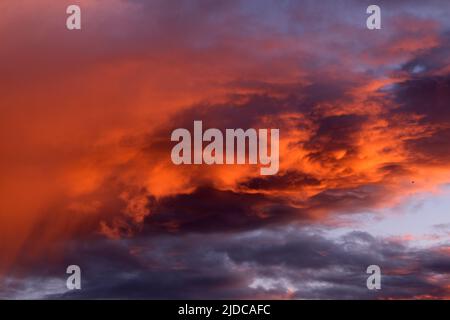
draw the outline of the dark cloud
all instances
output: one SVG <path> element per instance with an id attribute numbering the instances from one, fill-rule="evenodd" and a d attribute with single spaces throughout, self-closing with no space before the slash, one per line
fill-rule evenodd
<path id="1" fill-rule="evenodd" d="M 61 261 L 52 265 L 52 272 L 40 273 L 40 268 L 34 270 L 33 275 L 19 283 L 10 280 L 5 293 L 23 292 L 27 286 L 41 286 L 43 298 L 176 298 L 180 299 L 265 297 L 270 298 L 342 299 L 365 298 L 408 298 L 425 295 L 441 298 L 446 296 L 450 266 L 449 256 L 440 253 L 445 247 L 438 247 L 427 250 L 413 248 L 404 244 L 374 237 L 367 233 L 354 231 L 336 239 L 328 238 L 323 232 L 292 227 L 261 230 L 257 232 L 236 233 L 232 235 L 217 233 L 202 236 L 193 234 L 182 237 L 170 236 L 156 236 L 138 237 L 128 240 L 100 240 L 96 244 L 79 242 L 69 247 Z M 64 271 L 67 264 L 79 264 L 83 272 L 83 288 L 79 291 L 64 292 Z M 379 265 L 382 271 L 382 290 L 371 291 L 366 288 L 366 268 L 373 264 Z M 51 280 L 55 283 L 52 290 L 44 285 Z"/>
<path id="2" fill-rule="evenodd" d="M 418 53 L 415 57 L 403 64 L 402 70 L 408 72 L 408 75 L 414 78 L 430 77 L 434 73 L 439 72 L 444 67 L 450 63 L 449 53 L 450 51 L 450 44 L 449 46 L 450 35 L 449 31 L 444 31 L 440 36 L 441 44 L 432 48 Z"/>
<path id="3" fill-rule="evenodd" d="M 328 189 L 311 197 L 308 202 L 311 209 L 338 212 L 344 212 L 348 213 L 355 212 L 360 212 L 363 210 L 369 210 L 381 201 L 388 198 L 387 190 L 385 186 L 376 184 L 367 184 L 354 188 L 340 188 Z"/>
<path id="4" fill-rule="evenodd" d="M 450 76 L 436 76 L 432 77 L 426 76 L 424 77 L 408 80 L 399 84 L 396 91 L 395 91 L 397 102 L 400 106 L 400 111 L 419 114 L 426 117 L 422 120 L 426 123 L 448 123 L 450 120 L 450 111 L 448 107 L 450 100 Z"/>
<path id="5" fill-rule="evenodd" d="M 419 123 L 427 128 L 424 134 L 408 141 L 406 145 L 417 162 L 424 161 L 446 163 L 448 162 L 450 155 L 447 148 L 442 146 L 447 145 L 450 140 L 450 110 L 448 107 L 450 104 L 450 76 L 425 76 L 405 81 L 399 84 L 394 92 L 396 101 L 401 108 L 393 112 L 414 114 L 420 117 Z"/>
<path id="6" fill-rule="evenodd" d="M 230 191 L 223 191 L 208 187 L 203 187 L 190 194 L 183 194 L 165 198 L 154 202 L 150 208 L 150 212 L 145 221 L 145 231 L 150 232 L 198 232 L 207 233 L 221 231 L 238 231 L 258 228 L 266 225 L 277 224 L 294 220 L 308 219 L 308 214 L 291 206 L 280 199 L 255 193 L 241 193 Z"/>
<path id="7" fill-rule="evenodd" d="M 335 157 L 331 155 L 332 152 L 342 150 L 346 150 L 346 156 L 353 156 L 358 153 L 356 142 L 358 135 L 362 129 L 362 125 L 367 121 L 367 117 L 353 114 L 349 114 L 345 115 L 333 116 L 320 118 L 317 122 L 318 128 L 311 140 L 305 143 L 305 148 L 311 151 L 308 156 L 311 160 L 324 162 L 333 161 Z"/>
<path id="8" fill-rule="evenodd" d="M 299 191 L 305 186 L 316 186 L 320 184 L 320 181 L 311 175 L 292 170 L 288 171 L 278 175 L 265 177 L 261 177 L 253 178 L 249 180 L 242 183 L 241 187 L 245 189 L 260 190 L 295 190 Z"/>

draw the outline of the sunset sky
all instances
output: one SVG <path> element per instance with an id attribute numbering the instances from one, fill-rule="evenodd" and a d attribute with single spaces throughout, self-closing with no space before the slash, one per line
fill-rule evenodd
<path id="1" fill-rule="evenodd" d="M 242 299 L 450 299 L 450 1 L 391 1 L 201 0 L 19 0 L 1 0 L 0 11 L 0 298 L 15 299 L 79 298 Z M 280 128 L 280 171 L 274 176 L 260 176 L 259 165 L 174 165 L 171 160 L 171 132 L 177 128 L 193 129 L 193 120 L 202 120 L 204 128 Z M 66 289 L 66 267 L 75 264 L 82 268 L 82 290 Z M 382 29 L 366 29 L 366 6 L 376 3 L 381 7 Z M 68 30 L 66 9 L 72 3 L 82 7 L 82 30 Z M 368 265 L 379 265 L 382 272 L 382 290 L 367 290 Z"/>

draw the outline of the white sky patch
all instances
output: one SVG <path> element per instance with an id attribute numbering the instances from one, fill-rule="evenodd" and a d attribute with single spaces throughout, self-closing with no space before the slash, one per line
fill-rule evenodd
<path id="1" fill-rule="evenodd" d="M 65 278 L 26 278 L 22 279 L 8 278 L 4 280 L 3 285 L 6 289 L 5 291 L 0 291 L 0 299 L 23 299 L 27 300 L 38 299 L 45 299 L 47 296 L 52 295 L 62 294 L 69 291 L 66 287 Z"/>
<path id="2" fill-rule="evenodd" d="M 277 279 L 266 277 L 256 277 L 249 286 L 250 288 L 255 289 L 262 289 L 267 291 L 281 288 L 286 290 L 287 291 L 294 292 L 297 290 L 296 288 L 288 279 L 284 278 L 277 278 Z"/>
<path id="3" fill-rule="evenodd" d="M 352 215 L 343 215 L 336 219 L 342 222 L 343 227 L 337 227 L 328 230 L 329 235 L 336 238 L 352 231 L 362 231 L 367 232 L 374 236 L 378 236 L 386 238 L 401 239 L 409 241 L 416 246 L 423 246 L 438 245 L 450 242 L 450 187 L 446 186 L 439 194 L 423 194 L 408 198 L 405 203 L 397 207 L 384 210 L 380 212 L 370 213 L 364 213 Z"/>
<path id="4" fill-rule="evenodd" d="M 425 66 L 421 65 L 417 65 L 413 67 L 412 72 L 412 73 L 417 74 L 422 72 L 426 70 Z"/>

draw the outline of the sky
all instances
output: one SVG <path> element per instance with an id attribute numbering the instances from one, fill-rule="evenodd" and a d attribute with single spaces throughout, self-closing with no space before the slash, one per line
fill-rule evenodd
<path id="1" fill-rule="evenodd" d="M 0 7 L 0 299 L 132 299 L 450 299 L 450 5 L 449 1 L 380 1 L 382 29 L 366 29 L 366 8 L 374 1 L 202 0 L 137 0 L 21 1 L 3 0 Z M 261 176 L 257 165 L 174 165 L 171 160 L 171 132 L 178 127 L 192 129 L 194 120 L 202 120 L 205 128 L 280 128 L 280 170 L 276 175 Z M 66 30 L 66 7 L 72 3 L 81 7 L 82 30 Z M 82 269 L 82 290 L 68 290 L 66 267 L 75 264 Z M 367 266 L 379 265 L 383 276 L 380 291 L 366 288 Z"/>

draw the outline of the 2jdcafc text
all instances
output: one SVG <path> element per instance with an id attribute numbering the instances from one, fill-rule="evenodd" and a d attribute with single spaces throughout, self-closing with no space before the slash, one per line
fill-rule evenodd
<path id="1" fill-rule="evenodd" d="M 187 304 L 178 307 L 178 316 L 197 316 L 206 318 L 213 317 L 220 317 L 243 316 L 271 316 L 271 306 L 268 304 L 244 304 L 240 303 L 238 304 L 223 304 L 219 306 L 207 306 L 191 305 Z"/>

